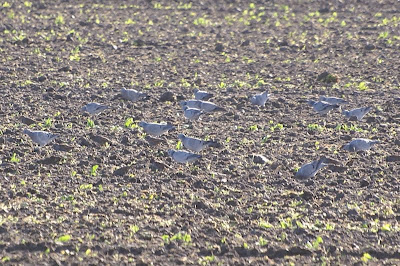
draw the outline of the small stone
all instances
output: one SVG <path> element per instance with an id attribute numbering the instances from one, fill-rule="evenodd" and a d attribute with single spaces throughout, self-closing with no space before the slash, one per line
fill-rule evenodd
<path id="1" fill-rule="evenodd" d="M 36 79 L 40 82 L 42 82 L 46 80 L 47 79 L 46 76 L 42 75 L 43 76 L 40 76 Z"/>
<path id="2" fill-rule="evenodd" d="M 310 191 L 306 190 L 299 196 L 305 200 L 310 200 L 314 198 L 316 196 Z"/>
<path id="3" fill-rule="evenodd" d="M 265 156 L 261 155 L 253 155 L 253 162 L 259 164 L 265 164 L 269 161 L 268 160 Z"/>
<path id="4" fill-rule="evenodd" d="M 215 51 L 219 52 L 223 52 L 224 48 L 224 47 L 221 43 L 217 43 L 215 47 Z"/>
<path id="5" fill-rule="evenodd" d="M 118 169 L 116 169 L 113 173 L 113 175 L 118 176 L 123 176 L 128 173 L 128 172 L 131 167 L 132 166 L 126 166 L 122 167 Z"/>
<path id="6" fill-rule="evenodd" d="M 23 116 L 22 115 L 21 119 L 20 119 L 23 124 L 30 125 L 35 124 L 38 122 L 30 118 Z"/>
<path id="7" fill-rule="evenodd" d="M 386 159 L 387 162 L 399 162 L 400 160 L 400 156 L 394 155 L 389 155 L 391 156 L 387 156 Z"/>
<path id="8" fill-rule="evenodd" d="M 64 67 L 63 67 L 59 69 L 58 68 L 58 72 L 67 72 L 71 71 L 71 67 L 70 66 L 66 66 Z"/>
<path id="9" fill-rule="evenodd" d="M 73 146 L 69 146 L 64 144 L 54 144 L 53 147 L 56 151 L 60 151 L 67 152 L 71 151 L 74 147 Z"/>
<path id="10" fill-rule="evenodd" d="M 97 135 L 91 134 L 88 136 L 94 141 L 100 144 L 101 145 L 105 145 L 106 143 L 111 144 L 112 144 L 111 140 L 108 139 L 108 138 Z"/>
<path id="11" fill-rule="evenodd" d="M 366 187 L 370 185 L 370 182 L 368 180 L 364 179 L 360 181 L 360 186 L 362 187 Z"/>
<path id="12" fill-rule="evenodd" d="M 368 51 L 373 50 L 376 48 L 375 45 L 367 43 L 365 47 L 364 46 L 365 50 L 370 50 Z"/>
<path id="13" fill-rule="evenodd" d="M 247 46 L 251 43 L 250 42 L 249 40 L 245 40 L 241 45 L 242 46 Z"/>
<path id="14" fill-rule="evenodd" d="M 165 92 L 161 95 L 159 100 L 162 102 L 170 101 L 171 102 L 175 101 L 175 97 L 173 93 L 171 91 L 167 91 Z"/>
<path id="15" fill-rule="evenodd" d="M 50 157 L 40 160 L 37 161 L 37 163 L 42 164 L 58 164 L 62 159 L 61 157 L 57 156 L 50 156 Z"/>
<path id="16" fill-rule="evenodd" d="M 340 192 L 336 195 L 335 200 L 336 201 L 338 201 L 344 198 L 345 194 L 342 192 Z"/>

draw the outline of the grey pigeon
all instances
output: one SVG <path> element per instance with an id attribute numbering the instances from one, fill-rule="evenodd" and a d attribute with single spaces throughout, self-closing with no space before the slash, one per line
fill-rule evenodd
<path id="1" fill-rule="evenodd" d="M 189 150 L 196 152 L 200 152 L 202 150 L 207 147 L 218 147 L 219 145 L 217 142 L 213 141 L 207 141 L 195 138 L 187 137 L 183 134 L 179 134 L 178 137 L 182 143 L 184 147 L 188 149 Z"/>
<path id="2" fill-rule="evenodd" d="M 199 116 L 205 113 L 199 109 L 191 108 L 187 107 L 189 106 L 184 106 L 183 111 L 184 109 L 184 115 L 187 119 L 193 121 L 193 120 L 197 120 L 201 117 Z"/>
<path id="3" fill-rule="evenodd" d="M 60 136 L 58 136 L 58 135 L 43 131 L 32 131 L 28 129 L 24 129 L 23 133 L 28 135 L 34 143 L 36 143 L 40 145 L 40 147 L 42 147 L 46 145 L 50 142 Z"/>
<path id="4" fill-rule="evenodd" d="M 199 109 L 205 112 L 209 112 L 222 111 L 226 109 L 219 107 L 213 103 L 212 102 L 197 100 L 189 100 L 185 101 L 182 101 L 180 104 L 183 109 L 186 106 L 190 108 L 191 108 Z"/>
<path id="5" fill-rule="evenodd" d="M 346 110 L 342 111 L 342 114 L 348 118 L 356 117 L 358 121 L 362 120 L 362 118 L 373 108 L 371 107 L 361 107 L 363 108 L 358 108 L 348 111 Z"/>
<path id="6" fill-rule="evenodd" d="M 344 149 L 350 152 L 367 151 L 371 149 L 371 147 L 379 142 L 378 140 L 374 140 L 359 138 L 355 139 L 354 139 L 349 143 L 343 146 L 343 150 Z"/>
<path id="7" fill-rule="evenodd" d="M 144 99 L 148 97 L 148 94 L 146 93 L 140 92 L 136 90 L 132 89 L 121 88 L 121 94 L 122 98 L 130 101 L 135 102 Z"/>
<path id="8" fill-rule="evenodd" d="M 326 114 L 330 111 L 336 108 L 339 108 L 339 105 L 333 104 L 328 103 L 323 101 L 319 101 L 317 102 L 312 100 L 308 100 L 308 104 L 313 107 L 314 110 L 321 115 L 325 115 Z"/>
<path id="9" fill-rule="evenodd" d="M 327 160 L 326 159 L 325 157 L 320 158 L 320 159 L 304 165 L 301 167 L 295 175 L 295 177 L 304 178 L 314 177 L 319 170 L 327 164 L 323 163 Z"/>
<path id="10" fill-rule="evenodd" d="M 208 100 L 214 96 L 212 93 L 209 93 L 205 91 L 202 91 L 198 89 L 194 89 L 194 95 L 196 100 Z"/>
<path id="11" fill-rule="evenodd" d="M 143 128 L 144 131 L 148 134 L 154 137 L 157 137 L 161 135 L 166 132 L 175 128 L 172 124 L 168 123 L 164 123 L 160 124 L 156 123 L 148 123 L 143 121 L 138 124 L 138 125 Z"/>
<path id="12" fill-rule="evenodd" d="M 187 163 L 192 162 L 201 158 L 201 155 L 198 155 L 190 152 L 184 151 L 178 151 L 170 149 L 168 151 L 168 155 L 174 160 L 177 162 L 182 163 Z"/>
<path id="13" fill-rule="evenodd" d="M 82 107 L 81 111 L 86 112 L 88 112 L 90 114 L 98 114 L 103 111 L 111 107 L 108 106 L 93 102 L 94 103 L 89 103 L 83 107 Z"/>
<path id="14" fill-rule="evenodd" d="M 321 101 L 323 101 L 333 105 L 347 104 L 348 102 L 341 98 L 334 97 L 330 97 L 320 96 L 319 99 Z"/>
<path id="15" fill-rule="evenodd" d="M 255 95 L 250 98 L 251 103 L 254 105 L 262 106 L 263 107 L 267 101 L 270 95 L 266 90 L 265 92 Z"/>

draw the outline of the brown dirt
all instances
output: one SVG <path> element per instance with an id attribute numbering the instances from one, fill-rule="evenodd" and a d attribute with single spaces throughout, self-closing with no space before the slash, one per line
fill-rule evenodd
<path id="1" fill-rule="evenodd" d="M 189 5 L 173 1 L 94 1 L 90 4 L 73 1 L 10 1 L 0 3 L 0 90 L 3 96 L 1 100 L 0 259 L 11 264 L 67 263 L 94 264 L 149 263 L 160 264 L 347 264 L 367 262 L 399 264 L 400 225 L 399 132 L 400 111 L 399 88 L 400 38 L 398 34 L 400 14 L 400 1 L 217 1 L 194 1 Z M 177 145 L 176 135 L 181 132 L 187 135 L 218 140 L 223 146 L 202 151 L 203 159 L 194 165 L 178 165 L 166 156 L 166 150 Z M 351 103 L 346 107 L 373 106 L 373 110 L 361 121 L 347 121 L 337 110 L 324 117 L 317 116 L 304 101 L 320 95 L 343 97 Z M 215 95 L 212 101 L 225 108 L 225 112 L 211 114 L 190 126 L 183 118 L 178 101 L 191 98 L 195 87 L 212 91 Z M 129 117 L 135 123 L 142 120 L 172 122 L 178 129 L 163 136 L 164 141 L 154 146 L 148 145 L 140 128 L 124 126 Z M 296 168 L 323 155 L 331 158 L 331 164 L 310 180 L 295 180 L 294 173 Z M 38 151 L 21 131 L 28 126 L 62 135 L 58 140 Z M 354 137 L 377 138 L 382 142 L 366 154 L 347 154 L 340 147 Z M 95 128 L 87 127 L 87 117 L 78 112 L 83 105 L 93 101 L 113 106 L 94 118 Z M 151 94 L 149 100 L 132 104 L 116 97 L 121 87 L 141 89 Z M 264 109 L 251 106 L 247 97 L 268 88 L 273 95 Z M 260 153 L 268 159 L 267 164 L 255 164 L 252 157 Z M 165 91 L 171 91 L 170 101 L 158 101 Z M 325 71 L 339 79 L 317 79 Z M 90 174 L 93 165 L 99 165 L 96 174 Z"/>

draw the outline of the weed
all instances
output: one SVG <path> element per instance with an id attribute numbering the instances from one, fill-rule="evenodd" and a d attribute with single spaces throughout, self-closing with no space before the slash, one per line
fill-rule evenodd
<path id="1" fill-rule="evenodd" d="M 59 237 L 58 240 L 60 242 L 65 243 L 63 242 L 67 242 L 71 239 L 71 235 L 63 235 Z"/>
<path id="2" fill-rule="evenodd" d="M 260 218 L 259 222 L 258 223 L 259 227 L 266 229 L 271 228 L 274 226 L 272 225 L 266 221 Z"/>
<path id="3" fill-rule="evenodd" d="M 10 159 L 10 162 L 16 163 L 20 162 L 20 161 L 19 157 L 18 159 L 16 153 L 13 153 L 13 154 Z"/>
<path id="4" fill-rule="evenodd" d="M 361 260 L 365 263 L 367 263 L 371 258 L 372 260 L 372 256 L 368 253 L 365 252 L 361 258 Z"/>
<path id="5" fill-rule="evenodd" d="M 266 244 L 267 246 L 268 241 L 267 243 L 267 239 L 266 241 L 261 235 L 259 238 L 259 241 L 258 242 L 261 247 L 265 246 Z"/>
<path id="6" fill-rule="evenodd" d="M 64 24 L 65 24 L 64 18 L 60 13 L 55 19 L 55 24 L 58 26 Z"/>
<path id="7" fill-rule="evenodd" d="M 99 166 L 100 165 L 93 165 L 91 169 L 91 176 L 95 176 L 98 174 L 96 172 Z"/>
<path id="8" fill-rule="evenodd" d="M 92 128 L 95 127 L 95 124 L 93 120 L 89 118 L 87 120 L 87 126 L 88 128 Z"/>
<path id="9" fill-rule="evenodd" d="M 358 87 L 358 89 L 362 91 L 366 90 L 370 89 L 369 88 L 366 83 L 367 82 L 362 81 L 364 82 L 360 82 L 357 87 Z"/>

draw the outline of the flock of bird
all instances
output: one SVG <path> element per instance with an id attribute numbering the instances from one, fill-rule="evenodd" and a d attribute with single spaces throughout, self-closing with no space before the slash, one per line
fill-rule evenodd
<path id="1" fill-rule="evenodd" d="M 194 99 L 179 102 L 185 118 L 190 121 L 198 120 L 203 115 L 213 112 L 224 111 L 225 109 L 207 100 L 213 97 L 212 93 L 195 89 L 194 92 Z M 182 134 L 178 134 L 178 138 L 187 151 L 170 149 L 167 152 L 172 159 L 179 163 L 189 163 L 199 159 L 203 156 L 196 154 L 208 147 L 219 147 L 218 143 L 211 140 L 205 140 L 189 137 Z M 359 122 L 373 107 L 363 107 L 350 110 L 342 110 L 342 106 L 348 102 L 341 98 L 321 96 L 318 101 L 308 100 L 307 102 L 319 115 L 326 115 L 332 110 L 339 109 L 346 118 L 356 118 Z M 171 123 L 149 123 L 141 120 L 138 124 L 148 136 L 146 138 L 150 138 L 154 141 L 160 140 L 158 137 L 171 130 L 176 129 Z M 295 176 L 301 178 L 307 178 L 315 176 L 318 171 L 326 165 L 327 157 L 321 157 L 320 159 L 306 164 L 300 167 Z M 58 135 L 43 131 L 33 131 L 29 129 L 24 129 L 23 133 L 28 135 L 32 141 L 42 147 L 46 145 L 58 137 Z M 371 147 L 380 142 L 376 140 L 358 138 L 343 146 L 344 149 L 350 152 L 369 151 Z M 128 89 L 122 88 L 119 96 L 128 101 L 136 102 L 148 98 L 148 94 L 132 89 Z M 81 111 L 86 112 L 92 115 L 98 114 L 111 107 L 93 102 L 82 107 Z M 266 90 L 265 92 L 249 97 L 251 104 L 264 107 L 270 96 Z"/>

